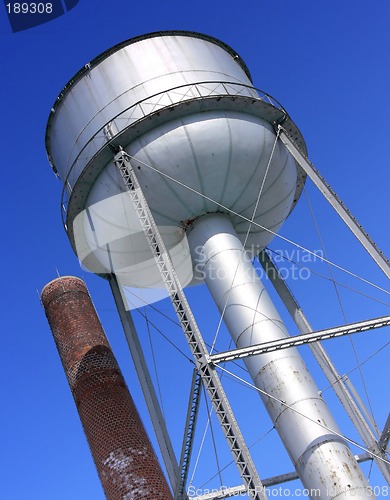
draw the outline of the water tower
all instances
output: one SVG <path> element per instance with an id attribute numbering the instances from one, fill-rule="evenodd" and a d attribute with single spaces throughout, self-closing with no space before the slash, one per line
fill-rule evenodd
<path id="1" fill-rule="evenodd" d="M 293 209 L 309 174 L 385 272 L 389 273 L 387 261 L 307 160 L 304 141 L 298 129 L 281 105 L 268 95 L 255 89 L 245 63 L 231 48 L 215 38 L 197 33 L 173 31 L 155 33 L 131 39 L 103 53 L 80 70 L 63 89 L 52 108 L 47 128 L 46 143 L 50 163 L 64 185 L 62 204 L 63 221 L 72 246 L 84 266 L 110 281 L 122 320 L 132 339 L 132 351 L 151 413 L 169 477 L 177 498 L 185 498 L 169 440 L 132 324 L 122 300 L 121 286 L 143 289 L 149 299 L 165 288 L 173 304 L 193 355 L 199 378 L 206 388 L 242 478 L 244 487 L 252 498 L 266 498 L 261 481 L 236 421 L 215 367 L 222 360 L 244 357 L 246 365 L 305 488 L 320 491 L 322 498 L 373 498 L 371 491 L 297 350 L 251 263 L 251 257 L 266 247 Z M 210 357 L 182 288 L 201 282 L 207 284 L 238 350 Z"/>

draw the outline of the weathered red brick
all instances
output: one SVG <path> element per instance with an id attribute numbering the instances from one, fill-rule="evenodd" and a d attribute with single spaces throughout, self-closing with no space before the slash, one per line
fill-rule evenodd
<path id="1" fill-rule="evenodd" d="M 41 298 L 79 414 L 107 500 L 171 500 L 172 496 L 153 449 L 97 315 L 84 282 L 78 278 L 66 276 L 56 279 L 45 286 L 42 292 Z"/>

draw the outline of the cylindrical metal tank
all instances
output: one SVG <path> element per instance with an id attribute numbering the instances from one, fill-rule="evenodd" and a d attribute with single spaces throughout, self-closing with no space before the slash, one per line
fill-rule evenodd
<path id="1" fill-rule="evenodd" d="M 96 313 L 84 282 L 78 278 L 66 276 L 56 279 L 45 286 L 42 292 L 41 298 L 54 338 L 77 408 L 107 499 L 112 500 L 135 499 L 144 500 L 169 500 L 173 498 L 118 365 Z"/>
<path id="2" fill-rule="evenodd" d="M 253 88 L 249 73 L 242 59 L 229 47 L 212 37 L 190 32 L 162 32 L 131 39 L 111 49 L 88 64 L 65 86 L 52 109 L 47 128 L 46 142 L 50 162 L 65 185 L 63 204 L 69 238 L 81 261 L 94 272 L 128 271 L 128 284 L 143 287 L 163 285 L 156 274 L 145 274 L 145 265 L 152 257 L 140 234 L 139 223 L 122 195 L 123 188 L 112 160 L 114 149 L 121 145 L 136 161 L 138 177 L 156 221 L 166 238 L 167 247 L 178 255 L 177 262 L 182 262 L 189 253 L 185 243 L 184 229 L 196 217 L 215 211 L 236 213 L 232 220 L 238 235 L 244 240 L 248 223 L 239 216 L 252 218 L 259 189 L 267 170 L 263 193 L 254 218 L 255 223 L 276 232 L 291 211 L 300 194 L 304 179 L 293 158 L 279 142 L 274 149 L 275 135 L 273 125 L 281 121 L 303 148 L 303 138 L 283 108 L 269 96 Z M 246 245 L 263 248 L 274 235 L 255 224 Z M 193 276 L 188 276 L 183 282 L 190 282 Z M 189 275 L 186 267 L 182 276 Z"/>
<path id="3" fill-rule="evenodd" d="M 371 490 L 348 446 L 340 436 L 340 431 L 318 389 L 296 348 L 245 358 L 246 365 L 256 387 L 260 389 L 260 395 L 310 498 L 341 499 L 353 498 L 361 500 L 373 498 Z M 287 330 L 261 282 L 228 217 L 221 214 L 211 214 L 200 218 L 194 223 L 189 232 L 189 241 L 194 261 L 205 281 L 220 311 L 224 311 L 223 319 L 236 346 L 240 348 L 288 337 Z"/>

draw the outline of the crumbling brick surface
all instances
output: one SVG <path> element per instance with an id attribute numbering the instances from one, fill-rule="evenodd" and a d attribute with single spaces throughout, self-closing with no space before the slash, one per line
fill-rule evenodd
<path id="1" fill-rule="evenodd" d="M 83 281 L 74 277 L 61 277 L 47 284 L 42 291 L 41 298 L 79 414 L 106 496 L 108 500 L 166 500 L 173 498 L 133 401 L 107 339 Z"/>

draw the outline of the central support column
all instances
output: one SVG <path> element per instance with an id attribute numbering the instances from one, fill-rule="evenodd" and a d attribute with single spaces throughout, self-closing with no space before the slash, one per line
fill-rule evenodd
<path id="1" fill-rule="evenodd" d="M 260 395 L 305 488 L 312 490 L 311 497 L 327 499 L 348 499 L 352 496 L 359 500 L 374 498 L 358 465 L 346 443 L 332 431 L 340 432 L 316 385 L 296 348 L 292 348 L 282 351 L 254 356 L 244 359 L 255 386 L 276 398 Z M 220 214 L 209 214 L 195 221 L 188 233 L 188 237 L 196 272 L 204 279 L 220 311 L 224 311 L 224 321 L 237 347 L 241 348 L 260 343 L 288 337 L 286 328 L 237 236 L 228 216 Z"/>

